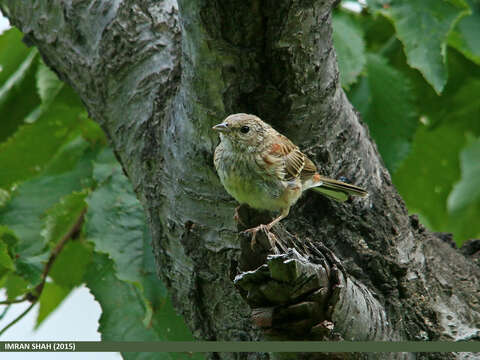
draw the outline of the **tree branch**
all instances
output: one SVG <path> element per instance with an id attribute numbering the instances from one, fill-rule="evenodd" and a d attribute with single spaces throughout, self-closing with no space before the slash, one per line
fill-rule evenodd
<path id="1" fill-rule="evenodd" d="M 32 302 L 26 310 L 25 310 L 18 316 L 3 328 L 1 329 L 0 330 L 0 336 L 4 334 L 8 329 L 14 325 L 30 312 L 30 311 L 36 304 L 36 302 Z"/>
<path id="2" fill-rule="evenodd" d="M 328 291 L 320 285 L 318 296 L 332 306 L 330 312 L 308 292 L 299 304 L 286 301 L 280 305 L 284 312 L 257 312 L 259 326 L 298 314 L 314 314 L 318 322 L 308 325 L 310 333 L 317 325 L 320 336 L 328 336 L 330 327 L 343 338 L 359 338 L 359 320 L 350 325 L 351 311 L 357 308 L 368 332 L 361 338 L 420 339 L 470 339 L 480 321 L 480 268 L 437 237 L 424 229 L 415 217 L 409 217 L 403 201 L 397 193 L 366 128 L 341 89 L 331 34 L 331 9 L 335 1 L 183 0 L 178 5 L 172 0 L 160 2 L 124 0 L 115 3 L 96 1 L 90 7 L 78 2 L 46 1 L 26 2 L 2 0 L 2 9 L 39 49 L 46 62 L 79 93 L 91 116 L 99 122 L 107 134 L 148 215 L 159 272 L 171 292 L 175 303 L 197 338 L 208 340 L 259 340 L 264 333 L 251 324 L 250 309 L 231 282 L 239 272 L 253 271 L 267 261 L 265 254 L 249 256 L 232 218 L 235 204 L 221 187 L 212 165 L 212 154 L 218 140 L 209 128 L 230 113 L 247 112 L 256 114 L 293 140 L 314 160 L 322 173 L 334 178 L 345 176 L 353 183 L 368 188 L 370 198 L 338 204 L 314 194 L 305 195 L 275 232 L 284 242 L 290 236 L 295 238 L 296 250 L 315 271 L 330 271 Z M 330 261 L 319 265 L 300 251 L 310 242 Z M 335 253 L 342 263 L 331 262 L 320 244 Z M 263 214 L 248 210 L 247 220 L 256 223 Z"/>

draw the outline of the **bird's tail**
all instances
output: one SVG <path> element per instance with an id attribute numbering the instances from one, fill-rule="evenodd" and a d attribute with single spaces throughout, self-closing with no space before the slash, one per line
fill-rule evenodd
<path id="1" fill-rule="evenodd" d="M 311 184 L 310 188 L 324 195 L 334 199 L 341 202 L 346 201 L 350 196 L 354 196 L 365 197 L 369 194 L 367 191 L 357 186 L 340 181 L 327 178 L 321 176 L 317 174 L 314 177 L 315 181 Z"/>

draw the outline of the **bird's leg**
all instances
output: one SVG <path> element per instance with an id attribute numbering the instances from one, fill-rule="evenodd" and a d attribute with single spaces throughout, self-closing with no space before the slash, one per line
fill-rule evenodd
<path id="1" fill-rule="evenodd" d="M 288 216 L 290 207 L 282 209 L 282 210 L 279 216 L 266 225 L 268 231 L 276 224 L 286 217 Z"/>
<path id="2" fill-rule="evenodd" d="M 245 223 L 241 220 L 239 213 L 239 208 L 240 210 L 241 205 L 240 205 L 236 207 L 234 211 L 234 221 L 239 224 L 245 227 L 246 227 Z"/>
<path id="3" fill-rule="evenodd" d="M 274 234 L 270 233 L 272 227 L 283 219 L 289 215 L 289 207 L 282 210 L 279 216 L 266 225 L 262 224 L 250 229 L 244 230 L 244 232 L 248 232 L 252 233 L 251 247 L 252 251 L 256 241 L 256 236 L 257 232 L 261 230 L 265 232 L 271 245 L 272 249 L 276 249 L 276 244 L 277 240 Z"/>

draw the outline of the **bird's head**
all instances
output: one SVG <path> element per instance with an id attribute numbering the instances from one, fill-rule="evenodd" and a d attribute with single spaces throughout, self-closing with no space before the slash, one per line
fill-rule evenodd
<path id="1" fill-rule="evenodd" d="M 230 115 L 221 123 L 214 126 L 212 129 L 219 132 L 221 140 L 232 146 L 232 147 L 241 151 L 253 152 L 259 146 L 264 143 L 264 139 L 266 136 L 267 131 L 270 126 L 254 115 L 239 113 Z"/>

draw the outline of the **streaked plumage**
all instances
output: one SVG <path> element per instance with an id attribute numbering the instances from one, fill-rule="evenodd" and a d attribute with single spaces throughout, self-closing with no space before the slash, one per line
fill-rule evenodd
<path id="1" fill-rule="evenodd" d="M 215 151 L 214 158 L 214 164 L 220 179 L 227 192 L 239 202 L 254 208 L 282 212 L 279 216 L 264 227 L 269 231 L 273 225 L 288 215 L 289 209 L 299 198 L 304 190 L 311 188 L 338 201 L 346 201 L 350 195 L 363 197 L 367 195 L 366 191 L 359 187 L 318 175 L 316 165 L 288 139 L 259 118 L 253 115 L 240 113 L 228 116 L 222 123 L 212 128 L 219 132 L 221 140 Z M 256 233 L 262 226 L 247 230 Z"/>

